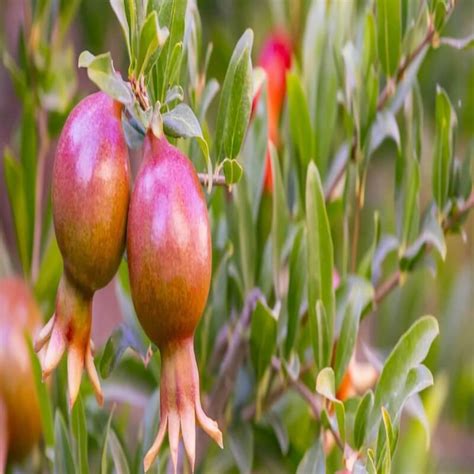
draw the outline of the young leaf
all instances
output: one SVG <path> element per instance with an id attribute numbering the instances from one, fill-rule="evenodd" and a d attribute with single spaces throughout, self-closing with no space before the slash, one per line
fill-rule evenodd
<path id="1" fill-rule="evenodd" d="M 400 339 L 386 361 L 378 382 L 375 393 L 374 406 L 370 418 L 369 426 L 372 426 L 372 436 L 380 423 L 382 405 L 386 408 L 391 417 L 397 416 L 406 399 L 405 387 L 409 386 L 411 394 L 424 384 L 417 384 L 421 380 L 418 375 L 418 371 L 412 373 L 412 369 L 417 369 L 426 357 L 433 341 L 439 332 L 437 320 L 431 316 L 426 316 L 417 320 Z"/>
<path id="2" fill-rule="evenodd" d="M 355 277 L 350 277 L 347 283 L 349 288 L 347 300 L 336 350 L 334 368 L 336 379 L 336 386 L 339 386 L 341 382 L 354 350 L 361 316 L 365 308 L 370 304 L 374 297 L 374 290 L 372 285 L 367 281 L 361 278 Z"/>
<path id="3" fill-rule="evenodd" d="M 309 164 L 306 183 L 306 216 L 307 238 L 308 298 L 308 311 L 311 319 L 316 319 L 316 302 L 320 299 L 325 310 L 327 319 L 326 323 L 329 349 L 320 362 L 322 367 L 329 365 L 330 353 L 334 331 L 335 299 L 332 280 L 333 276 L 333 247 L 328 217 L 326 211 L 324 195 L 318 171 L 314 163 Z"/>
<path id="4" fill-rule="evenodd" d="M 458 38 L 442 37 L 440 40 L 440 44 L 449 46 L 459 50 L 474 48 L 474 33 L 466 37 L 462 38 Z"/>
<path id="5" fill-rule="evenodd" d="M 187 0 L 165 0 L 160 4 L 159 15 L 159 24 L 167 27 L 169 32 L 169 37 L 162 50 L 156 63 L 154 70 L 154 78 L 153 82 L 155 86 L 155 99 L 163 103 L 166 91 L 171 84 L 170 76 L 172 70 L 180 68 L 183 50 L 182 45 L 184 35 Z M 174 62 L 174 67 L 170 66 L 171 62 Z"/>
<path id="6" fill-rule="evenodd" d="M 108 441 L 108 445 L 111 455 L 114 464 L 115 472 L 122 474 L 129 474 L 130 470 L 125 452 L 114 429 L 112 427 L 109 432 Z"/>
<path id="7" fill-rule="evenodd" d="M 433 195 L 439 210 L 442 211 L 447 201 L 449 186 L 449 180 L 451 164 L 453 156 L 453 128 L 456 121 L 456 116 L 448 97 L 445 91 L 438 86 L 436 98 L 436 115 L 435 146 L 433 164 L 432 179 Z"/>
<path id="8" fill-rule="evenodd" d="M 333 369 L 330 367 L 326 367 L 319 372 L 316 382 L 316 391 L 321 395 L 329 400 L 334 404 L 338 426 L 339 434 L 343 443 L 345 442 L 346 431 L 345 428 L 345 411 L 344 404 L 336 398 L 335 391 L 335 378 Z"/>
<path id="9" fill-rule="evenodd" d="M 361 400 L 358 406 L 355 417 L 354 426 L 354 447 L 358 450 L 360 450 L 364 442 L 365 438 L 368 420 L 370 413 L 371 413 L 374 401 L 374 397 L 373 393 L 370 389 Z"/>
<path id="10" fill-rule="evenodd" d="M 72 432 L 74 436 L 76 445 L 76 458 L 78 462 L 78 472 L 81 474 L 88 474 L 89 470 L 88 464 L 87 427 L 85 415 L 84 406 L 80 393 L 72 409 L 71 418 Z"/>
<path id="11" fill-rule="evenodd" d="M 147 17 L 140 31 L 139 46 L 137 61 L 135 68 L 137 78 L 146 73 L 151 68 L 156 57 L 157 50 L 163 46 L 168 38 L 169 32 L 166 27 L 160 28 L 156 11 L 152 11 Z"/>
<path id="12" fill-rule="evenodd" d="M 269 366 L 276 347 L 277 327 L 277 321 L 271 310 L 262 302 L 258 301 L 255 309 L 252 315 L 250 330 L 250 345 L 252 362 L 258 381 L 262 377 L 265 371 Z"/>
<path id="13" fill-rule="evenodd" d="M 222 163 L 226 184 L 229 185 L 235 184 L 239 182 L 242 176 L 243 172 L 242 166 L 240 164 L 236 159 L 230 159 L 226 158 Z"/>
<path id="14" fill-rule="evenodd" d="M 73 459 L 71 447 L 67 429 L 61 412 L 57 408 L 55 417 L 54 430 L 55 435 L 54 452 L 54 462 L 53 464 L 54 468 L 53 472 L 56 474 L 60 474 L 68 472 L 77 472 L 75 463 Z"/>
<path id="15" fill-rule="evenodd" d="M 89 51 L 83 51 L 79 57 L 78 63 L 78 67 L 87 68 L 88 77 L 93 82 L 103 91 L 116 100 L 128 106 L 133 103 L 133 96 L 129 84 L 122 79 L 119 74 L 115 71 L 110 53 L 106 53 L 96 56 L 92 55 Z"/>
<path id="16" fill-rule="evenodd" d="M 401 0 L 376 0 L 377 26 L 377 41 L 379 61 L 385 74 L 389 77 L 393 77 L 398 65 L 401 53 Z"/>
<path id="17" fill-rule="evenodd" d="M 248 28 L 239 40 L 234 50 L 225 76 L 218 108 L 216 138 L 216 155 L 218 163 L 226 157 L 235 158 L 239 152 L 246 132 L 250 116 L 252 97 L 252 70 L 251 53 L 253 41 L 253 31 Z"/>

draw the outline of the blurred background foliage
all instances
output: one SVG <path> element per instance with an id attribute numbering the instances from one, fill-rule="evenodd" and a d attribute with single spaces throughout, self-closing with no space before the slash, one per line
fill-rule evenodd
<path id="1" fill-rule="evenodd" d="M 440 336 L 435 342 L 427 363 L 434 375 L 436 385 L 423 394 L 429 422 L 435 427 L 428 456 L 424 455 L 425 435 L 418 420 L 406 419 L 402 424 L 402 440 L 396 455 L 395 468 L 396 472 L 472 472 L 474 460 L 474 221 L 471 216 L 466 225 L 466 245 L 457 234 L 447 236 L 447 257 L 444 262 L 436 256 L 437 275 L 434 279 L 428 267 L 422 267 L 411 274 L 405 283 L 382 302 L 375 317 L 365 319 L 361 325 L 362 339 L 382 358 L 386 357 L 403 332 L 422 314 L 435 314 L 440 324 Z M 22 105 L 5 68 L 0 67 L 0 151 L 9 146 L 15 150 L 41 146 L 41 108 L 50 107 L 48 138 L 51 142 L 46 159 L 46 184 L 50 177 L 55 140 L 71 107 L 95 87 L 87 78 L 85 69 L 76 69 L 78 53 L 86 49 L 96 53 L 111 50 L 116 68 L 125 72 L 127 60 L 119 25 L 106 1 L 88 0 L 54 1 L 57 8 L 68 4 L 72 25 L 63 25 L 66 36 L 53 44 L 61 53 L 53 57 L 60 62 L 42 70 L 42 57 L 34 58 L 39 72 L 28 78 L 41 84 L 28 84 Z M 215 77 L 221 84 L 235 43 L 247 26 L 255 30 L 254 58 L 267 34 L 280 24 L 289 24 L 293 35 L 301 40 L 310 1 L 200 0 L 198 4 L 203 27 L 203 43 L 212 42 L 213 50 L 207 77 Z M 460 51 L 444 46 L 428 51 L 419 75 L 419 87 L 424 109 L 421 183 L 430 182 L 434 140 L 436 85 L 441 85 L 446 91 L 457 114 L 456 155 L 463 158 L 472 150 L 474 137 L 474 50 Z M 113 375 L 104 385 L 106 398 L 128 402 L 117 409 L 109 436 L 116 437 L 118 445 L 136 445 L 135 435 L 143 413 L 147 414 L 145 425 L 145 447 L 151 438 L 157 403 L 156 395 L 148 401 L 148 397 L 154 390 L 159 368 L 155 357 L 147 371 L 135 357 L 125 357 Z M 361 214 L 359 251 L 369 248 L 373 237 L 373 213 L 378 209 L 384 233 L 396 233 L 396 208 L 394 204 L 394 170 L 397 151 L 393 142 L 386 142 L 375 152 L 369 173 L 365 205 Z M 305 440 L 294 442 L 284 464 L 272 464 L 272 453 L 278 449 L 275 439 L 261 426 L 254 427 L 255 444 L 249 447 L 244 443 L 250 436 L 244 423 L 231 429 L 229 442 L 230 451 L 257 449 L 260 461 L 253 472 L 286 472 L 293 470 L 306 446 Z M 130 320 L 132 311 L 120 290 L 116 296 L 117 282 L 100 291 L 94 302 L 94 339 L 100 348 L 118 322 Z M 0 0 L 0 45 L 15 58 L 22 57 L 22 45 L 18 40 L 23 21 L 25 1 Z M 4 166 L 0 166 L 0 228 L 6 247 L 0 251 L 9 254 L 12 267 L 19 270 L 22 256 L 17 247 L 4 178 Z M 310 426 L 306 406 L 293 402 L 291 394 L 285 401 L 288 435 L 292 440 L 314 436 L 314 426 Z M 445 36 L 464 37 L 474 32 L 474 1 L 459 0 L 445 31 Z M 87 407 L 87 431 L 92 434 L 89 443 L 89 451 L 98 455 L 107 414 L 91 405 Z M 226 453 L 217 458 L 211 472 L 236 472 Z M 421 186 L 420 208 L 424 209 L 431 198 L 430 186 Z M 67 413 L 65 395 L 59 389 L 54 395 L 57 404 Z M 36 292 L 49 291 L 54 298 L 54 281 L 45 281 Z M 245 373 L 237 384 L 242 397 L 246 397 L 247 380 Z M 354 9 L 361 9 L 366 2 L 362 0 L 333 0 L 355 4 Z M 217 105 L 217 101 L 211 106 L 210 122 L 216 121 Z M 42 204 L 47 221 L 49 200 L 45 198 Z M 329 213 L 339 214 L 337 203 L 327 209 Z M 205 372 L 201 371 L 205 391 L 209 384 Z M 45 315 L 50 315 L 51 300 L 43 308 Z M 142 459 L 138 456 L 128 464 L 138 466 Z M 65 378 L 64 366 L 58 377 Z M 59 95 L 49 96 L 50 89 Z M 47 243 L 49 236 L 42 236 Z"/>

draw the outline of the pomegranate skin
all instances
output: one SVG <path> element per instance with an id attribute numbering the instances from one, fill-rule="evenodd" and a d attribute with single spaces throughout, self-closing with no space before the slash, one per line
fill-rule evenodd
<path id="1" fill-rule="evenodd" d="M 179 150 L 168 143 L 165 137 L 156 138 L 149 132 L 146 138 L 144 148 L 144 161 L 137 177 L 130 204 L 127 238 L 127 253 L 132 297 L 139 321 L 149 337 L 159 347 L 161 356 L 160 407 L 160 421 L 157 435 L 144 460 L 145 473 L 150 468 L 156 457 L 167 432 L 173 466 L 176 474 L 180 432 L 192 471 L 194 471 L 196 422 L 222 447 L 222 435 L 217 424 L 205 414 L 200 402 L 199 377 L 193 346 L 194 331 L 204 309 L 210 287 L 212 258 L 211 235 L 206 203 L 197 175 L 191 163 Z"/>
<path id="2" fill-rule="evenodd" d="M 164 137 L 157 139 L 148 135 L 144 149 L 144 161 L 136 180 L 129 211 L 127 250 L 132 296 L 138 318 L 148 336 L 161 350 L 168 342 L 192 336 L 206 304 L 211 279 L 212 257 L 210 228 L 205 198 L 192 163 L 176 148 L 170 145 Z"/>
<path id="3" fill-rule="evenodd" d="M 7 454 L 9 459 L 17 461 L 25 457 L 39 440 L 41 435 L 41 424 L 40 411 L 30 359 L 26 342 L 24 338 L 26 331 L 32 338 L 41 325 L 41 318 L 39 310 L 30 290 L 24 281 L 18 278 L 5 278 L 0 280 L 0 424 L 5 423 L 0 428 L 0 473 L 4 470 Z"/>
<path id="4" fill-rule="evenodd" d="M 58 364 L 64 352 L 67 351 L 69 399 L 70 407 L 74 404 L 80 387 L 82 371 L 86 369 L 93 386 L 99 405 L 103 402 L 99 379 L 94 365 L 90 340 L 93 295 L 96 290 L 104 286 L 112 279 L 118 268 L 124 249 L 130 190 L 130 177 L 128 161 L 128 152 L 121 124 L 121 112 L 123 106 L 101 91 L 85 98 L 73 109 L 64 126 L 57 146 L 52 179 L 52 201 L 55 232 L 64 263 L 64 273 L 58 288 L 55 314 L 41 331 L 35 342 L 35 349 L 38 353 L 44 348 L 42 360 L 43 379 L 47 377 Z"/>
<path id="5" fill-rule="evenodd" d="M 89 291 L 94 291 L 105 286 L 113 277 L 118 268 L 125 244 L 125 235 L 130 189 L 130 180 L 127 148 L 121 124 L 121 105 L 102 92 L 89 95 L 74 108 L 65 124 L 58 143 L 54 165 L 52 183 L 52 195 L 54 226 L 59 247 L 63 256 L 66 273 L 79 286 Z"/>

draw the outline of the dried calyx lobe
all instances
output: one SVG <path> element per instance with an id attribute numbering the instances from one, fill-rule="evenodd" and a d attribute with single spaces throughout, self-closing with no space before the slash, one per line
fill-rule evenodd
<path id="1" fill-rule="evenodd" d="M 145 458 L 145 471 L 152 465 L 168 430 L 172 460 L 176 469 L 180 430 L 192 469 L 195 456 L 195 425 L 196 419 L 201 426 L 218 444 L 222 446 L 222 436 L 216 423 L 206 416 L 201 406 L 199 392 L 199 377 L 193 347 L 194 332 L 205 306 L 209 290 L 211 275 L 211 237 L 206 202 L 195 171 L 190 161 L 177 149 L 169 144 L 164 136 L 156 138 L 150 132 L 145 139 L 143 164 L 137 177 L 130 204 L 127 238 L 127 251 L 133 302 L 140 322 L 149 337 L 160 349 L 162 364 L 160 392 L 160 424 L 157 437 Z"/>
<path id="2" fill-rule="evenodd" d="M 101 91 L 85 98 L 74 108 L 65 124 L 58 143 L 53 170 L 52 190 L 53 217 L 56 236 L 64 263 L 64 272 L 58 289 L 55 313 L 40 334 L 35 346 L 37 352 L 43 348 L 42 361 L 43 376 L 47 377 L 59 362 L 64 351 L 68 350 L 68 372 L 69 400 L 72 407 L 77 396 L 83 368 L 87 370 L 99 403 L 102 403 L 102 394 L 98 377 L 93 362 L 90 339 L 93 295 L 96 290 L 105 286 L 116 273 L 124 250 L 126 225 L 130 188 L 128 153 L 121 124 L 121 106 Z"/>

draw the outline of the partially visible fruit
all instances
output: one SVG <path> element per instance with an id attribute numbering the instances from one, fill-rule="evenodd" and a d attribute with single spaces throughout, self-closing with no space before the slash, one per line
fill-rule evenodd
<path id="1" fill-rule="evenodd" d="M 18 278 L 5 278 L 0 280 L 0 473 L 4 473 L 7 460 L 18 461 L 25 457 L 39 440 L 41 435 L 41 426 L 40 409 L 25 335 L 34 336 L 41 324 L 41 316 L 37 305 L 30 290 L 24 281 Z"/>
<path id="2" fill-rule="evenodd" d="M 176 148 L 169 144 L 164 136 L 157 138 L 149 132 L 145 140 L 143 164 L 136 179 L 130 205 L 127 238 L 127 251 L 132 297 L 138 318 L 147 335 L 159 347 L 162 363 L 160 389 L 160 423 L 157 436 L 144 461 L 145 472 L 149 469 L 158 453 L 167 431 L 173 464 L 176 471 L 180 431 L 190 465 L 194 469 L 195 451 L 196 421 L 222 447 L 222 435 L 216 422 L 207 417 L 201 406 L 199 388 L 199 376 L 193 348 L 194 332 L 205 307 L 210 286 L 212 253 L 210 228 L 206 202 L 196 173 L 190 160 Z"/>
<path id="3" fill-rule="evenodd" d="M 258 61 L 258 65 L 264 69 L 267 77 L 267 102 L 269 133 L 269 139 L 278 147 L 280 143 L 279 132 L 279 123 L 282 109 L 286 93 L 286 73 L 291 68 L 292 52 L 292 47 L 291 40 L 285 33 L 279 32 L 275 32 L 268 37 L 261 50 Z M 258 94 L 254 100 L 254 107 L 259 98 Z"/>
<path id="4" fill-rule="evenodd" d="M 52 183 L 52 201 L 55 232 L 64 263 L 64 273 L 58 289 L 55 314 L 41 332 L 35 346 L 37 352 L 46 346 L 42 361 L 43 377 L 47 377 L 59 362 L 64 352 L 68 350 L 68 370 L 69 404 L 73 406 L 79 390 L 82 373 L 85 366 L 92 383 L 98 402 L 102 404 L 103 398 L 97 373 L 94 365 L 90 342 L 92 300 L 95 291 L 107 285 L 117 271 L 124 249 L 130 186 L 128 152 L 121 124 L 122 106 L 101 91 L 84 98 L 70 114 L 64 126 L 58 143 L 54 165 Z"/>

